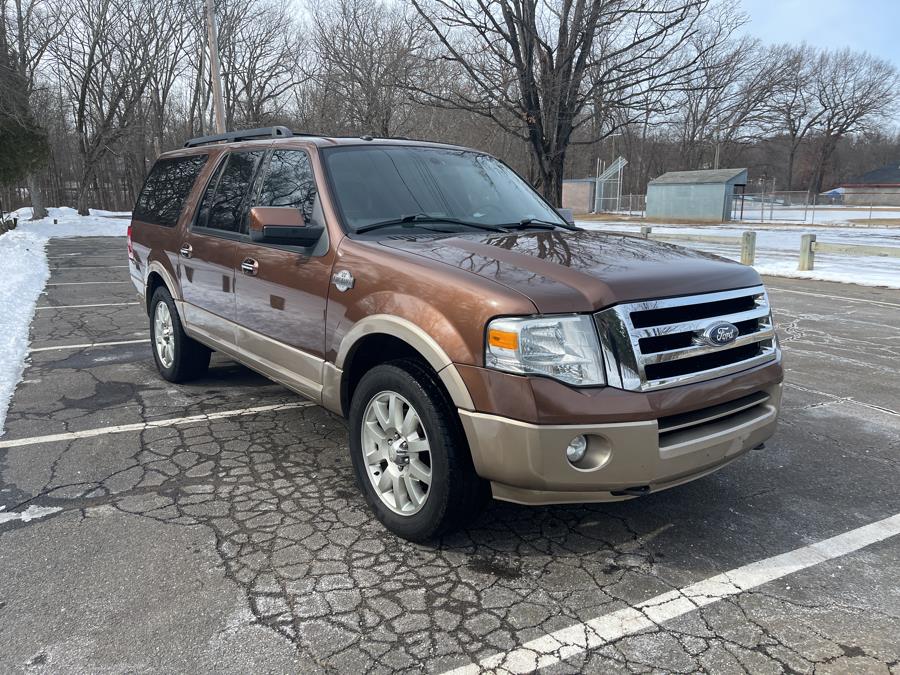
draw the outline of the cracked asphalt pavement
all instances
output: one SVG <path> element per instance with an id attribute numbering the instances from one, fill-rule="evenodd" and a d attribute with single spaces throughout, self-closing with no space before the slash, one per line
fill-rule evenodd
<path id="1" fill-rule="evenodd" d="M 817 282 L 767 278 L 786 357 L 786 385 L 780 429 L 768 444 L 711 476 L 668 491 L 616 504 L 530 508 L 495 502 L 471 528 L 425 547 L 398 540 L 372 517 L 353 483 L 344 421 L 217 354 L 207 378 L 183 387 L 166 383 L 156 374 L 147 339 L 148 321 L 126 276 L 124 240 L 117 238 L 52 239 L 47 249 L 53 275 L 32 324 L 30 363 L 14 395 L 0 446 L 0 514 L 42 507 L 32 519 L 0 520 L 0 672 L 437 672 L 468 666 L 540 638 L 738 567 L 811 544 L 900 513 L 900 292 Z M 586 650 L 561 653 L 543 672 L 806 672 L 900 673 L 900 536 L 888 538 Z"/>

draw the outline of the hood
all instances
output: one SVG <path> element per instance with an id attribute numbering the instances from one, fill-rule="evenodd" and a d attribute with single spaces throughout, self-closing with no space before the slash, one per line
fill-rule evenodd
<path id="1" fill-rule="evenodd" d="M 594 311 L 617 303 L 741 288 L 761 284 L 759 276 L 752 268 L 708 254 L 634 236 L 588 231 L 533 231 L 504 234 L 474 233 L 443 238 L 423 237 L 395 237 L 382 240 L 382 245 L 444 263 L 500 283 L 527 296 L 542 313 Z"/>

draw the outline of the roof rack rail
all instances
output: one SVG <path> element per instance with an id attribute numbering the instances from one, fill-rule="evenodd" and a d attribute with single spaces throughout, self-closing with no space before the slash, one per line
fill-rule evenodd
<path id="1" fill-rule="evenodd" d="M 256 128 L 194 138 L 185 142 L 184 147 L 189 148 L 208 144 L 224 142 L 232 142 L 265 138 L 285 137 L 289 137 L 294 135 L 290 129 L 284 126 L 274 126 L 272 127 Z"/>

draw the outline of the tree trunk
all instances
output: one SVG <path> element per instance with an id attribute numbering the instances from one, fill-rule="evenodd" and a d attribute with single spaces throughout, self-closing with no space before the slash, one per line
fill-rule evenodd
<path id="1" fill-rule="evenodd" d="M 89 207 L 90 193 L 95 171 L 93 166 L 87 164 L 84 169 L 80 180 L 78 184 L 78 188 L 76 204 L 77 211 L 79 215 L 85 216 L 89 216 Z"/>
<path id="2" fill-rule="evenodd" d="M 793 176 L 796 151 L 796 146 L 792 146 L 789 153 L 786 171 L 786 184 L 789 191 L 793 189 Z"/>
<path id="3" fill-rule="evenodd" d="M 814 170 L 811 183 L 811 190 L 817 195 L 822 191 L 826 166 L 832 155 L 840 138 L 836 136 L 828 136 L 823 141 L 822 146 L 817 159 L 817 163 Z"/>
<path id="4" fill-rule="evenodd" d="M 553 206 L 559 208 L 562 204 L 562 195 L 563 175 L 564 175 L 562 162 L 557 162 L 552 162 L 549 170 L 543 181 L 543 195 Z"/>
<path id="5" fill-rule="evenodd" d="M 31 220 L 38 220 L 48 217 L 48 213 L 44 201 L 43 189 L 39 182 L 38 175 L 34 172 L 30 172 L 27 178 L 27 182 L 32 209 L 32 215 Z"/>
<path id="6" fill-rule="evenodd" d="M 541 177 L 541 181 L 540 190 L 545 199 L 553 206 L 559 208 L 562 204 L 562 189 L 564 173 L 565 157 L 565 153 L 558 153 L 552 157 L 546 157 L 536 156 L 535 158 Z"/>

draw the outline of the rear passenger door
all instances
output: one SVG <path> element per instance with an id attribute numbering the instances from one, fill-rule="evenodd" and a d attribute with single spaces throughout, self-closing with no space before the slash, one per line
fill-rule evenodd
<path id="1" fill-rule="evenodd" d="M 192 223 L 180 248 L 180 268 L 185 317 L 189 330 L 204 333 L 216 340 L 230 344 L 235 342 L 234 324 L 235 318 L 234 273 L 246 210 L 247 196 L 264 150 L 240 152 L 229 152 L 223 159 L 207 186 L 195 219 Z"/>
<path id="2" fill-rule="evenodd" d="M 316 246 L 304 247 L 257 243 L 246 239 L 236 264 L 235 287 L 238 346 L 252 354 L 269 374 L 314 397 L 320 395 L 325 335 L 325 309 L 334 255 L 330 248 L 326 229 Z M 325 224 L 316 182 L 308 153 L 298 149 L 276 149 L 271 152 L 261 175 L 255 195 L 247 205 L 290 207 L 301 209 L 307 222 Z"/>

